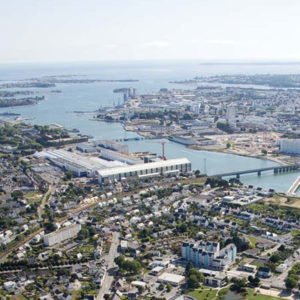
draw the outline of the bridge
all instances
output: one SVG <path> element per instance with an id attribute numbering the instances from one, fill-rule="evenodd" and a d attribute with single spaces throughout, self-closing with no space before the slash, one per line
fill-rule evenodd
<path id="1" fill-rule="evenodd" d="M 300 186 L 300 176 L 298 177 L 297 178 L 290 187 L 287 192 L 287 194 L 292 195 L 296 195 L 296 193 L 298 189 Z"/>
<path id="2" fill-rule="evenodd" d="M 300 165 L 298 164 L 296 164 L 292 165 L 280 166 L 261 168 L 244 170 L 242 171 L 237 171 L 225 173 L 217 174 L 213 176 L 222 177 L 229 177 L 236 176 L 236 178 L 240 178 L 240 175 L 248 174 L 257 173 L 258 176 L 261 176 L 262 172 L 269 171 L 273 171 L 275 175 L 276 174 L 279 174 L 296 171 L 296 170 L 300 169 Z"/>

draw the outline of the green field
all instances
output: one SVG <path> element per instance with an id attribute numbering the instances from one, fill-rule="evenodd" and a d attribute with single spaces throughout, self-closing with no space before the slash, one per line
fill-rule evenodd
<path id="1" fill-rule="evenodd" d="M 216 294 L 217 294 L 217 290 L 215 289 L 210 290 L 208 289 L 205 289 L 201 290 L 195 290 L 189 293 L 188 295 L 191 296 L 196 299 L 199 300 L 217 299 Z"/>
<path id="2" fill-rule="evenodd" d="M 247 292 L 248 290 L 246 298 L 248 300 L 276 300 L 280 299 L 280 298 L 264 295 L 260 294 L 254 295 L 254 290 L 252 289 L 248 289 Z"/>
<path id="3" fill-rule="evenodd" d="M 225 288 L 221 289 L 218 293 L 218 289 L 211 289 L 203 288 L 205 289 L 200 290 L 202 289 L 195 290 L 189 293 L 188 295 L 193 297 L 194 299 L 199 300 L 219 300 L 223 299 L 232 300 L 231 298 L 227 296 L 228 297 L 224 296 L 227 294 L 229 288 Z M 259 294 L 254 295 L 254 290 L 252 289 L 247 289 L 247 295 L 244 296 L 244 299 L 243 297 L 238 295 L 235 297 L 236 299 L 255 300 L 276 300 L 280 299 L 280 298 Z"/>

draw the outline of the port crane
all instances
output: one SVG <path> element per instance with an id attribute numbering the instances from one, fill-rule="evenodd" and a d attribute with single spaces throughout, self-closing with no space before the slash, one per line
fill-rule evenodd
<path id="1" fill-rule="evenodd" d="M 156 143 L 161 144 L 162 148 L 162 156 L 161 154 L 162 160 L 166 160 L 165 151 L 165 144 L 169 142 L 165 139 L 160 139 L 162 140 L 153 140 L 149 142 L 152 143 Z"/>

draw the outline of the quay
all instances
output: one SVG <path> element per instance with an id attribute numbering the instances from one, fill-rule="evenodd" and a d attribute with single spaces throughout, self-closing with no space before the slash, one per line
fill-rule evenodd
<path id="1" fill-rule="evenodd" d="M 262 172 L 267 171 L 272 171 L 275 173 L 273 174 L 278 174 L 296 171 L 300 169 L 300 165 L 298 164 L 293 164 L 295 165 L 278 166 L 274 167 L 270 167 L 254 169 L 250 169 L 242 171 L 237 171 L 219 174 L 214 175 L 214 176 L 221 177 L 225 177 L 236 176 L 236 178 L 240 178 L 240 175 L 255 173 L 257 173 L 258 176 L 261 176 Z"/>

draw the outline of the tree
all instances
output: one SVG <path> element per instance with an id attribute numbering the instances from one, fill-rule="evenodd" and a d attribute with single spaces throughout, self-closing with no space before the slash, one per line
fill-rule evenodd
<path id="1" fill-rule="evenodd" d="M 263 155 L 267 155 L 267 150 L 266 149 L 262 149 L 261 152 Z"/>
<path id="2" fill-rule="evenodd" d="M 239 293 L 245 293 L 246 291 L 246 285 L 247 287 L 246 279 L 242 278 L 244 279 L 235 279 L 232 286 L 229 288 L 233 291 Z"/>
<path id="3" fill-rule="evenodd" d="M 169 293 L 172 289 L 172 285 L 168 283 L 166 287 L 166 291 Z"/>
<path id="4" fill-rule="evenodd" d="M 242 184 L 238 178 L 230 178 L 229 180 L 229 184 L 232 185 L 242 185 Z"/>
<path id="5" fill-rule="evenodd" d="M 19 199 L 23 197 L 23 192 L 20 190 L 16 190 L 12 192 L 11 195 L 14 200 L 15 200 Z"/>
<path id="6" fill-rule="evenodd" d="M 73 175 L 72 172 L 68 171 L 66 171 L 65 174 L 65 180 L 69 180 L 72 179 Z"/>
<path id="7" fill-rule="evenodd" d="M 129 260 L 125 259 L 125 257 L 121 255 L 114 260 L 120 269 L 120 272 L 124 274 L 132 275 L 136 275 L 137 274 L 141 271 L 142 267 L 142 266 L 139 261 L 135 260 Z"/>
<path id="8" fill-rule="evenodd" d="M 229 185 L 228 181 L 225 180 L 219 177 L 208 177 L 205 183 L 205 185 L 210 185 L 212 188 L 219 187 L 227 188 Z"/>
<path id="9" fill-rule="evenodd" d="M 186 232 L 188 228 L 187 227 L 186 223 L 180 223 L 182 224 L 178 224 L 176 227 L 176 229 L 179 233 L 183 233 Z"/>
<path id="10" fill-rule="evenodd" d="M 200 285 L 196 275 L 193 275 L 189 276 L 189 277 L 187 281 L 187 285 L 189 289 L 195 289 L 199 287 Z"/>
<path id="11" fill-rule="evenodd" d="M 269 258 L 270 262 L 275 263 L 279 262 L 280 260 L 281 259 L 279 254 L 278 253 L 274 253 L 270 258 L 270 260 Z"/>
<path id="12" fill-rule="evenodd" d="M 248 280 L 251 286 L 254 287 L 258 287 L 260 283 L 260 279 L 258 277 L 254 277 L 250 275 L 248 278 Z"/>
<path id="13" fill-rule="evenodd" d="M 78 239 L 81 240 L 85 239 L 89 236 L 89 232 L 87 228 L 86 227 L 82 227 L 79 233 L 78 234 Z"/>
<path id="14" fill-rule="evenodd" d="M 221 122 L 217 122 L 217 128 L 225 132 L 231 134 L 229 133 L 233 133 L 234 131 L 230 126 L 228 123 Z"/>
<path id="15" fill-rule="evenodd" d="M 45 227 L 46 232 L 51 232 L 56 230 L 57 228 L 56 224 L 52 223 L 53 222 L 49 222 L 44 224 L 44 229 Z"/>
<path id="16" fill-rule="evenodd" d="M 292 276 L 288 276 L 285 281 L 286 288 L 291 290 L 292 289 L 296 287 L 297 285 L 297 280 Z"/>
<path id="17" fill-rule="evenodd" d="M 192 263 L 190 261 L 186 264 L 185 271 L 186 276 L 189 276 L 190 272 L 190 271 L 193 267 Z"/>
<path id="18" fill-rule="evenodd" d="M 232 232 L 232 238 L 227 239 L 225 243 L 225 245 L 227 245 L 233 243 L 237 247 L 237 251 L 239 252 L 247 250 L 249 247 L 249 241 L 248 241 L 244 239 L 239 237 L 236 232 Z"/>

